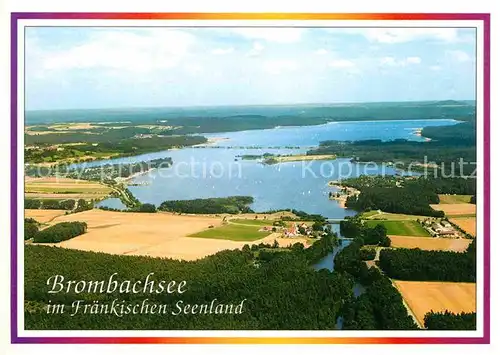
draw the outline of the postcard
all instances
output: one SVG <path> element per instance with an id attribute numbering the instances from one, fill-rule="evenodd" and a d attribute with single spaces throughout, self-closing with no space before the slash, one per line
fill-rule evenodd
<path id="1" fill-rule="evenodd" d="M 490 31 L 488 14 L 150 13 L 27 13 L 12 13 L 12 121 L 11 211 L 12 343 L 305 343 L 309 344 L 444 343 L 488 343 L 490 339 L 490 52 Z"/>

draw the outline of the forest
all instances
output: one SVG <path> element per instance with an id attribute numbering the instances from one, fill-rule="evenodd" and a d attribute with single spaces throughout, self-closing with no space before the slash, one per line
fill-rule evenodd
<path id="1" fill-rule="evenodd" d="M 444 217 L 444 212 L 435 210 L 430 207 L 430 204 L 434 204 L 439 203 L 439 198 L 437 194 L 429 190 L 423 190 L 412 187 L 405 186 L 401 187 L 381 188 L 364 188 L 358 196 L 349 196 L 346 200 L 346 207 L 359 211 L 381 210 L 386 212 L 419 215 L 437 217 Z"/>
<path id="2" fill-rule="evenodd" d="M 61 200 L 53 199 L 35 199 L 25 198 L 24 203 L 24 209 L 50 209 L 69 210 L 73 210 L 75 207 L 76 200 L 72 199 Z"/>
<path id="3" fill-rule="evenodd" d="M 409 330 L 418 329 L 416 325 L 404 306 L 402 298 L 400 294 L 392 285 L 391 281 L 376 268 L 368 268 L 363 259 L 366 253 L 362 251 L 363 243 L 363 239 L 357 238 L 335 256 L 335 271 L 341 273 L 347 273 L 366 288 L 365 292 L 358 297 L 351 297 L 347 299 L 342 308 L 343 325 L 343 329 L 348 330 Z"/>
<path id="4" fill-rule="evenodd" d="M 464 312 L 457 314 L 447 311 L 443 312 L 431 312 L 426 314 L 424 318 L 424 326 L 429 330 L 476 330 L 476 313 L 466 313 Z"/>
<path id="5" fill-rule="evenodd" d="M 476 179 L 457 177 L 425 177 L 427 176 L 414 177 L 391 175 L 363 175 L 353 178 L 348 178 L 341 180 L 341 184 L 361 190 L 368 188 L 386 188 L 402 186 L 418 189 L 428 190 L 438 194 L 458 194 L 471 195 L 476 193 Z"/>
<path id="6" fill-rule="evenodd" d="M 476 281 L 476 257 L 475 240 L 473 240 L 466 252 L 462 253 L 447 251 L 426 251 L 418 249 L 385 249 L 380 252 L 379 266 L 385 273 L 388 277 L 401 280 L 424 281 L 474 282 Z"/>
<path id="7" fill-rule="evenodd" d="M 349 196 L 346 201 L 346 206 L 359 211 L 366 211 L 379 209 L 387 212 L 440 217 L 444 216 L 443 212 L 432 209 L 429 205 L 439 203 L 439 198 L 438 194 L 468 194 L 472 195 L 476 193 L 476 179 L 456 177 L 429 177 L 421 176 L 417 178 L 413 177 L 389 176 L 377 176 L 361 175 L 360 177 L 343 179 L 340 184 L 358 189 L 361 193 L 357 196 Z"/>
<path id="8" fill-rule="evenodd" d="M 344 220 L 340 221 L 340 231 L 343 236 L 347 238 L 359 239 L 366 245 L 377 245 L 387 247 L 389 247 L 391 242 L 387 235 L 387 231 L 385 227 L 381 224 L 371 227 L 364 225 L 362 220 L 358 217 L 354 216 L 355 217 L 346 217 Z"/>
<path id="9" fill-rule="evenodd" d="M 37 233 L 38 233 L 40 224 L 35 220 L 31 218 L 25 218 L 24 221 L 24 240 L 28 240 L 34 238 Z"/>
<path id="10" fill-rule="evenodd" d="M 70 239 L 80 235 L 86 232 L 87 228 L 87 224 L 84 222 L 61 222 L 42 230 L 37 232 L 34 236 L 34 242 L 39 243 L 56 243 Z"/>
<path id="11" fill-rule="evenodd" d="M 94 205 L 93 201 L 89 201 L 82 199 L 74 200 L 76 199 L 67 199 L 63 200 L 53 199 L 37 199 L 25 198 L 24 203 L 24 209 L 51 209 L 71 211 L 75 212 L 79 212 L 92 209 Z"/>
<path id="12" fill-rule="evenodd" d="M 353 281 L 340 273 L 332 273 L 326 270 L 316 271 L 310 266 L 313 260 L 332 250 L 331 240 L 309 248 L 291 247 L 288 252 L 276 252 L 270 260 L 256 262 L 254 252 L 248 246 L 240 250 L 226 250 L 200 260 L 190 262 L 167 259 L 120 255 L 112 255 L 41 246 L 27 245 L 25 249 L 25 329 L 186 329 L 209 330 L 225 329 L 238 330 L 303 330 L 334 329 L 343 301 L 352 294 Z M 49 295 L 46 282 L 49 277 L 62 272 L 61 265 L 64 265 L 63 276 L 69 280 L 101 280 L 108 277 L 105 271 L 118 273 L 118 280 L 141 280 L 154 269 L 154 280 L 188 280 L 187 291 L 183 294 L 147 294 L 149 301 L 172 306 L 179 300 L 192 304 L 206 303 L 216 299 L 221 302 L 239 302 L 246 298 L 245 308 L 242 314 L 203 315 L 155 316 L 132 314 L 120 318 L 110 314 L 97 317 L 90 314 L 78 314 L 71 318 L 70 312 L 48 315 L 44 307 L 50 300 L 52 304 L 65 304 L 68 308 L 74 300 L 109 302 L 116 298 L 130 302 L 141 302 L 145 295 L 127 294 L 59 293 Z"/>
<path id="13" fill-rule="evenodd" d="M 249 196 L 229 196 L 231 197 L 217 198 L 212 198 L 188 200 L 177 200 L 165 201 L 161 203 L 158 209 L 162 211 L 195 214 L 213 214 L 226 213 L 230 214 L 249 213 L 253 213 L 252 209 L 247 206 L 253 202 L 253 197 Z"/>

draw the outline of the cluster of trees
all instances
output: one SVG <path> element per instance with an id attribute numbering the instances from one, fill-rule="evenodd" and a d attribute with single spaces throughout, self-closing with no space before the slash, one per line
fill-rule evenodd
<path id="1" fill-rule="evenodd" d="M 33 239 L 38 232 L 39 230 L 39 223 L 35 220 L 31 218 L 25 218 L 24 221 L 24 240 Z"/>
<path id="2" fill-rule="evenodd" d="M 380 252 L 380 256 L 379 265 L 388 277 L 403 280 L 428 281 L 472 282 L 476 282 L 476 256 L 475 241 L 474 239 L 466 252 L 462 253 L 447 251 L 426 251 L 418 249 L 385 249 Z"/>
<path id="3" fill-rule="evenodd" d="M 75 208 L 76 200 L 70 199 L 65 200 L 49 199 L 33 199 L 25 198 L 24 205 L 26 209 L 51 209 L 72 210 Z"/>
<path id="4" fill-rule="evenodd" d="M 424 320 L 424 326 L 429 330 L 476 330 L 476 313 L 473 312 L 469 313 L 464 312 L 457 314 L 447 311 L 443 312 L 430 312 L 425 315 Z"/>
<path id="5" fill-rule="evenodd" d="M 364 224 L 362 220 L 358 217 L 347 217 L 340 222 L 340 231 L 343 236 L 347 238 L 359 238 L 363 244 L 368 245 L 378 245 L 386 247 L 389 247 L 391 242 L 387 235 L 387 231 L 384 225 L 380 224 L 375 225 L 374 227 L 370 227 Z"/>
<path id="6" fill-rule="evenodd" d="M 165 201 L 161 203 L 158 209 L 163 211 L 196 214 L 214 214 L 227 213 L 231 214 L 248 213 L 253 213 L 252 209 L 247 206 L 254 202 L 253 197 L 249 196 L 229 196 L 231 197 L 187 200 L 177 200 Z"/>
<path id="7" fill-rule="evenodd" d="M 309 265 L 315 253 L 308 252 L 308 248 L 293 247 L 287 252 L 278 252 L 268 261 L 259 263 L 250 247 L 243 250 L 226 250 L 200 260 L 190 262 L 167 259 L 97 253 L 33 245 L 26 245 L 25 250 L 25 301 L 34 306 L 25 308 L 25 327 L 32 330 L 69 329 L 77 330 L 104 329 L 117 330 L 134 329 L 257 330 L 299 330 L 334 329 L 344 300 L 352 293 L 353 281 L 342 273 L 332 273 L 326 270 L 316 271 Z M 43 308 L 51 299 L 52 304 L 65 304 L 68 308 L 75 299 L 82 299 L 86 304 L 98 299 L 100 304 L 110 303 L 117 298 L 133 303 L 143 301 L 145 294 L 104 294 L 64 292 L 48 294 L 47 278 L 60 273 L 63 264 L 65 280 L 106 280 L 116 271 L 118 283 L 125 280 L 143 280 L 153 270 L 152 280 L 189 280 L 184 294 L 147 294 L 148 302 L 166 304 L 169 312 L 175 310 L 175 303 L 180 300 L 187 304 L 209 304 L 214 299 L 223 303 L 238 303 L 245 299 L 243 314 L 214 314 L 198 315 L 186 314 L 178 317 L 141 314 L 130 314 L 121 318 L 111 314 L 94 315 L 81 313 L 72 317 L 70 311 L 60 314 L 48 314 Z"/>
<path id="8" fill-rule="evenodd" d="M 74 211 L 75 212 L 80 212 L 93 209 L 94 205 L 93 201 L 88 201 L 84 199 L 79 199 L 77 202 L 77 206 Z"/>
<path id="9" fill-rule="evenodd" d="M 83 199 L 74 200 L 74 199 L 59 200 L 57 199 L 35 199 L 25 198 L 24 203 L 25 209 L 52 209 L 72 211 L 76 212 L 80 212 L 92 209 L 94 206 L 94 202 Z"/>
<path id="10" fill-rule="evenodd" d="M 37 232 L 34 236 L 34 242 L 39 243 L 56 243 L 73 238 L 82 234 L 86 232 L 87 228 L 87 224 L 84 222 L 61 222 L 45 229 Z"/>
<path id="11" fill-rule="evenodd" d="M 327 219 L 323 216 L 319 214 L 310 214 L 306 212 L 300 210 L 292 209 L 284 209 L 280 210 L 274 210 L 263 212 L 260 213 L 266 213 L 271 214 L 279 212 L 290 212 L 296 216 L 297 217 L 286 216 L 282 216 L 281 219 L 285 221 L 312 221 L 320 223 L 323 225 L 326 223 Z"/>
<path id="12" fill-rule="evenodd" d="M 372 248 L 362 248 L 360 251 L 360 256 L 361 260 L 367 261 L 368 260 L 374 260 L 376 255 L 376 250 Z"/>
<path id="13" fill-rule="evenodd" d="M 397 213 L 420 215 L 436 217 L 444 217 L 444 212 L 432 209 L 429 204 L 434 204 L 439 203 L 439 197 L 435 192 L 428 190 L 423 190 L 407 186 L 402 187 L 380 188 L 376 187 L 363 189 L 359 195 L 349 196 L 346 200 L 346 207 L 359 211 L 367 211 L 380 209 L 386 212 Z"/>

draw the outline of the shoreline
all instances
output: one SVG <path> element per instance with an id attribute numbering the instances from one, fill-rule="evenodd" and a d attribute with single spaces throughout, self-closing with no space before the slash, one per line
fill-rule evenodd
<path id="1" fill-rule="evenodd" d="M 221 141 L 230 140 L 230 138 L 226 137 L 206 137 L 208 142 L 197 144 L 190 147 L 202 147 L 206 146 L 213 145 Z"/>
<path id="2" fill-rule="evenodd" d="M 332 200 L 337 201 L 340 208 L 347 209 L 349 208 L 346 206 L 347 198 L 353 196 L 358 196 L 360 193 L 360 191 L 352 187 L 342 185 L 341 182 L 337 181 L 329 181 L 328 184 L 329 187 L 331 187 L 341 190 L 334 193 L 330 192 L 329 195 L 329 199 Z M 337 196 L 336 195 L 337 193 L 341 195 Z"/>

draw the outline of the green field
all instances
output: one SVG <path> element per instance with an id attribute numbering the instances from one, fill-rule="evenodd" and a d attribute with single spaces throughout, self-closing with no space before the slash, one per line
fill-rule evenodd
<path id="1" fill-rule="evenodd" d="M 198 238 L 221 239 L 237 241 L 253 241 L 261 239 L 269 235 L 269 232 L 259 232 L 259 226 L 250 226 L 234 224 L 229 224 L 223 226 L 211 229 L 206 230 L 195 234 L 189 235 L 188 237 Z"/>
<path id="2" fill-rule="evenodd" d="M 453 204 L 466 203 L 470 203 L 470 202 L 472 195 L 445 195 L 442 194 L 438 195 L 440 200 L 439 204 Z"/>
<path id="3" fill-rule="evenodd" d="M 274 221 L 273 220 L 253 219 L 230 219 L 229 221 L 230 223 L 247 225 L 258 226 L 272 226 Z"/>
<path id="4" fill-rule="evenodd" d="M 381 220 L 400 221 L 411 220 L 415 221 L 418 219 L 422 220 L 428 218 L 428 216 L 413 215 L 405 214 L 398 214 L 394 213 L 382 212 L 378 213 L 377 211 L 367 211 L 369 212 L 364 212 L 359 216 L 363 219 L 372 220 Z"/>
<path id="5" fill-rule="evenodd" d="M 418 222 L 410 220 L 400 221 L 384 221 L 366 220 L 365 222 L 367 226 L 372 227 L 376 226 L 378 224 L 382 224 L 386 227 L 388 236 L 389 235 L 414 236 L 429 237 L 429 234 Z"/>

